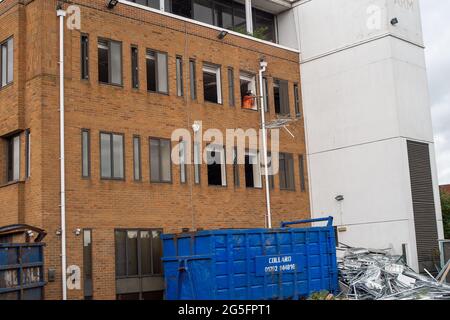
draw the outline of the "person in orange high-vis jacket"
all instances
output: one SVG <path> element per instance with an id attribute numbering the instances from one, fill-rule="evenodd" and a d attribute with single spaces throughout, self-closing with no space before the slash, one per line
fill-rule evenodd
<path id="1" fill-rule="evenodd" d="M 251 91 L 247 91 L 246 95 L 243 97 L 242 106 L 245 109 L 254 109 L 255 101 L 255 97 L 252 93 Z"/>

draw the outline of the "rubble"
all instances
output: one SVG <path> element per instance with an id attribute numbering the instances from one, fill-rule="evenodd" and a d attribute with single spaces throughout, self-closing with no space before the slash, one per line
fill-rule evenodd
<path id="1" fill-rule="evenodd" d="M 438 281 L 439 277 L 435 278 L 430 275 L 422 275 L 417 273 L 406 264 L 402 256 L 391 255 L 389 249 L 385 250 L 375 250 L 360 248 L 348 248 L 337 248 L 344 253 L 338 260 L 339 277 L 341 292 L 336 298 L 345 298 L 355 300 L 450 300 L 450 285 Z"/>

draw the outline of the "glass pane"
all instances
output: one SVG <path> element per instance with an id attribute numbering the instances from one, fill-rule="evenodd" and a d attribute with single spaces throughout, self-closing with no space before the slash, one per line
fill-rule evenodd
<path id="1" fill-rule="evenodd" d="M 126 276 L 126 235 L 125 231 L 116 231 L 115 234 L 115 248 L 116 270 L 116 275 L 120 277 L 121 276 Z"/>
<path id="2" fill-rule="evenodd" d="M 286 162 L 285 155 L 281 153 L 280 152 L 279 159 L 279 171 L 280 185 L 280 189 L 285 189 L 287 188 L 286 177 Z"/>
<path id="3" fill-rule="evenodd" d="M 148 6 L 156 9 L 160 9 L 160 5 L 159 4 L 160 0 L 148 0 Z"/>
<path id="4" fill-rule="evenodd" d="M 8 68 L 7 75 L 7 83 L 11 83 L 13 80 L 13 76 L 14 54 L 13 56 L 14 49 L 13 38 L 9 39 L 7 43 L 8 49 L 8 57 L 7 70 Z"/>
<path id="5" fill-rule="evenodd" d="M 121 85 L 122 83 L 122 60 L 121 43 L 117 42 L 111 41 L 110 46 L 111 44 L 111 83 Z"/>
<path id="6" fill-rule="evenodd" d="M 221 27 L 229 29 L 232 29 L 233 25 L 232 8 L 230 7 L 225 6 L 217 4 L 216 3 L 214 13 L 215 25 Z"/>
<path id="7" fill-rule="evenodd" d="M 1 57 L 1 86 L 5 86 L 7 83 L 7 48 L 6 44 L 2 44 L 4 45 L 1 45 L 1 53 L 0 51 Z"/>
<path id="8" fill-rule="evenodd" d="M 196 83 L 196 66 L 195 61 L 190 61 L 190 80 L 191 96 L 192 100 L 196 100 L 197 96 Z"/>
<path id="9" fill-rule="evenodd" d="M 111 178 L 112 176 L 111 159 L 111 135 L 109 134 L 101 134 L 101 140 L 100 138 L 101 148 L 101 174 L 102 178 Z"/>
<path id="10" fill-rule="evenodd" d="M 244 6 L 236 3 L 233 5 L 235 6 L 234 11 L 234 30 L 238 31 L 239 32 L 246 33 L 246 17 L 245 10 Z M 236 6 L 242 7 L 240 8 L 236 8 Z"/>
<path id="11" fill-rule="evenodd" d="M 120 178 L 120 179 L 124 178 L 124 151 L 123 140 L 123 136 L 119 135 L 113 135 L 113 147 L 114 159 L 113 157 L 114 170 L 113 175 L 114 173 L 114 178 Z"/>
<path id="12" fill-rule="evenodd" d="M 268 83 L 267 78 L 263 78 L 263 88 L 264 104 L 264 108 L 265 112 L 267 112 L 269 111 L 268 106 L 269 97 L 268 94 Z"/>
<path id="13" fill-rule="evenodd" d="M 162 140 L 160 141 L 161 145 L 161 164 L 162 166 L 161 171 L 162 177 L 162 181 L 166 182 L 170 182 L 171 180 L 171 150 L 170 141 L 168 140 Z"/>
<path id="14" fill-rule="evenodd" d="M 140 234 L 140 243 L 141 257 L 140 255 L 141 261 L 141 271 L 142 275 L 151 275 L 152 273 L 151 256 L 152 258 L 151 245 L 151 236 L 150 231 L 141 231 Z"/>
<path id="15" fill-rule="evenodd" d="M 181 183 L 186 183 L 186 150 L 185 145 L 186 147 L 186 142 L 182 141 L 180 144 L 179 149 L 180 147 L 180 177 Z"/>
<path id="16" fill-rule="evenodd" d="M 200 162 L 201 158 L 200 153 L 200 147 L 199 143 L 195 143 L 194 146 L 194 170 L 195 182 L 196 184 L 200 184 Z"/>
<path id="17" fill-rule="evenodd" d="M 20 136 L 15 136 L 13 142 L 13 180 L 16 181 L 20 179 Z"/>
<path id="18" fill-rule="evenodd" d="M 137 252 L 138 248 L 137 244 L 138 232 L 136 231 L 128 231 L 127 234 L 127 262 L 128 270 L 127 275 L 130 276 L 138 275 L 138 254 Z"/>
<path id="19" fill-rule="evenodd" d="M 164 93 L 168 93 L 168 81 L 167 60 L 167 55 L 162 53 L 157 53 L 158 65 L 158 91 Z"/>
<path id="20" fill-rule="evenodd" d="M 138 88 L 139 86 L 138 59 L 138 49 L 133 47 L 131 50 L 132 58 L 132 87 L 134 88 Z"/>
<path id="21" fill-rule="evenodd" d="M 235 104 L 234 87 L 234 74 L 233 69 L 228 69 L 228 73 L 229 89 L 229 104 L 230 106 L 234 106 Z"/>
<path id="22" fill-rule="evenodd" d="M 162 274 L 162 244 L 160 236 L 161 236 L 161 232 L 159 231 L 152 231 L 152 250 L 153 270 L 153 274 L 157 275 Z"/>
<path id="23" fill-rule="evenodd" d="M 172 10 L 171 12 L 177 15 L 183 16 L 186 17 L 191 18 L 191 3 L 190 1 L 182 0 L 172 0 Z M 168 11 L 167 9 L 166 7 L 166 11 Z"/>
<path id="24" fill-rule="evenodd" d="M 275 27 L 274 20 L 273 16 L 269 15 L 266 15 L 258 11 L 253 11 L 255 12 L 254 16 L 254 32 L 256 33 L 264 40 L 275 42 Z"/>
<path id="25" fill-rule="evenodd" d="M 89 132 L 83 130 L 82 135 L 82 154 L 82 173 L 83 177 L 88 177 L 89 175 Z"/>
<path id="26" fill-rule="evenodd" d="M 141 168 L 140 149 L 140 140 L 138 137 L 134 137 L 133 142 L 134 162 L 134 179 L 136 180 L 140 180 L 141 178 L 141 174 L 140 172 Z"/>
<path id="27" fill-rule="evenodd" d="M 109 50 L 108 43 L 103 41 L 99 41 L 98 48 L 98 74 L 99 82 L 108 83 L 109 81 Z"/>
<path id="28" fill-rule="evenodd" d="M 281 113 L 281 99 L 280 90 L 280 86 L 278 81 L 277 80 L 274 84 L 274 95 L 275 111 L 277 114 Z"/>
<path id="29" fill-rule="evenodd" d="M 177 86 L 177 96 L 183 96 L 183 76 L 182 63 L 182 59 L 178 57 L 176 60 L 176 68 Z"/>
<path id="30" fill-rule="evenodd" d="M 210 0 L 194 0 L 194 19 L 208 24 L 213 24 L 213 17 L 212 4 Z"/>
<path id="31" fill-rule="evenodd" d="M 150 155 L 151 175 L 151 180 L 154 181 L 158 182 L 161 180 L 160 173 L 160 157 L 159 152 L 160 154 L 159 144 L 159 140 L 155 139 L 151 139 L 150 142 Z"/>
<path id="32" fill-rule="evenodd" d="M 84 230 L 83 233 L 83 260 L 84 274 L 85 278 L 93 279 L 92 278 L 92 247 L 91 230 Z"/>
<path id="33" fill-rule="evenodd" d="M 156 57 L 154 52 L 148 52 L 147 55 L 147 90 L 155 92 L 156 90 Z"/>

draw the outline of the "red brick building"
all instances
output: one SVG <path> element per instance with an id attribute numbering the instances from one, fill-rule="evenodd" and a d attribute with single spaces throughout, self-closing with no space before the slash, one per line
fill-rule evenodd
<path id="1" fill-rule="evenodd" d="M 73 270 L 81 270 L 81 287 L 69 282 L 68 299 L 117 299 L 160 298 L 162 289 L 159 232 L 180 232 L 183 228 L 194 229 L 265 227 L 265 197 L 261 179 L 257 178 L 249 165 L 227 165 L 219 170 L 206 164 L 181 166 L 170 163 L 170 139 L 173 131 L 179 128 L 191 129 L 195 121 L 203 121 L 203 129 L 258 129 L 261 125 L 259 111 L 241 108 L 243 90 L 247 89 L 260 96 L 257 75 L 261 58 L 268 62 L 263 95 L 267 97 L 267 117 L 272 120 L 283 114 L 297 120 L 289 128 L 294 138 L 284 131 L 280 131 L 280 147 L 284 169 L 273 178 L 271 195 L 274 226 L 281 221 L 310 217 L 304 131 L 301 103 L 299 52 L 232 32 L 220 40 L 218 28 L 121 2 L 112 9 L 107 8 L 104 0 L 76 0 L 69 2 L 80 9 L 80 29 L 65 28 L 65 129 L 67 264 Z M 5 0 L 0 3 L 0 36 L 2 77 L 0 91 L 0 225 L 27 224 L 46 230 L 46 299 L 62 298 L 61 259 L 59 105 L 59 21 L 56 15 L 57 0 Z M 74 17 L 69 11 L 66 21 Z"/>

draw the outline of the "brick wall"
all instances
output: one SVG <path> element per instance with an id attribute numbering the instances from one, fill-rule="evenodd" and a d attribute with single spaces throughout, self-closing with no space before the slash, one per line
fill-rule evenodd
<path id="1" fill-rule="evenodd" d="M 264 226 L 265 200 L 263 189 L 246 189 L 244 167 L 240 166 L 241 187 L 234 187 L 232 166 L 227 166 L 227 187 L 208 187 L 206 166 L 202 165 L 200 185 L 193 185 L 193 167 L 188 168 L 189 184 L 180 184 L 180 169 L 176 166 L 172 166 L 173 184 L 155 184 L 149 182 L 149 137 L 170 138 L 173 130 L 179 128 L 189 129 L 195 120 L 203 120 L 203 129 L 218 128 L 224 132 L 228 128 L 258 128 L 260 121 L 258 112 L 240 109 L 239 70 L 257 73 L 260 58 L 265 57 L 269 65 L 266 75 L 269 79 L 270 119 L 275 117 L 272 86 L 274 78 L 288 80 L 291 114 L 295 114 L 293 84 L 300 83 L 299 58 L 297 53 L 229 34 L 223 41 L 217 39 L 218 31 L 120 4 L 112 11 L 105 9 L 103 0 L 94 1 L 76 0 L 81 9 L 81 30 L 65 31 L 66 68 L 66 164 L 67 186 L 67 244 L 68 264 L 82 266 L 82 237 L 74 235 L 75 228 L 89 228 L 93 230 L 94 299 L 115 299 L 114 228 L 162 228 L 166 232 L 177 232 L 184 228 L 244 228 Z M 32 133 L 32 175 L 23 184 L 23 214 L 25 222 L 47 230 L 46 267 L 56 269 L 57 280 L 46 287 L 46 299 L 57 299 L 61 297 L 60 238 L 56 233 L 60 223 L 59 164 L 58 35 L 58 22 L 55 11 L 56 1 L 36 0 L 24 5 L 17 4 L 10 9 L 17 14 L 0 15 L 0 38 L 8 34 L 24 34 L 26 41 L 21 41 L 17 59 L 21 59 L 15 66 L 18 77 L 13 86 L 17 102 L 22 97 L 23 103 L 11 103 L 0 99 L 0 124 L 12 114 L 24 120 L 12 122 L 4 132 L 30 128 Z M 279 178 L 275 176 L 275 188 L 272 192 L 272 203 L 274 226 L 282 220 L 291 220 L 309 217 L 309 194 L 300 190 L 299 154 L 306 154 L 303 118 L 290 127 L 296 138 L 281 131 L 281 151 L 294 153 L 295 191 L 280 191 Z M 99 131 L 123 132 L 125 139 L 125 181 L 100 180 Z M 123 56 L 123 87 L 99 84 L 97 72 L 97 37 L 108 38 L 122 42 Z M 147 48 L 167 52 L 169 59 L 169 95 L 150 93 L 146 90 L 145 54 Z M 221 65 L 223 105 L 217 105 L 203 102 L 202 65 L 204 61 Z M 91 178 L 81 179 L 81 128 L 88 128 L 91 132 Z M 90 34 L 90 81 L 80 80 L 80 33 Z M 142 182 L 133 182 L 132 135 L 141 135 Z M 139 61 L 140 89 L 131 89 L 130 45 L 139 46 Z M 184 97 L 176 97 L 175 58 L 178 54 L 184 57 Z M 197 60 L 197 102 L 190 99 L 188 61 L 191 57 Z M 229 107 L 228 96 L 227 67 L 234 67 L 236 107 Z M 69 291 L 69 299 L 83 299 L 82 290 Z M 0 199 L 5 199 L 12 188 L 0 188 Z M 12 19 L 8 28 L 2 27 L 5 18 Z M 0 6 L 1 14 L 3 6 L 17 2 L 10 0 Z M 0 217 L 0 224 L 7 223 Z"/>

